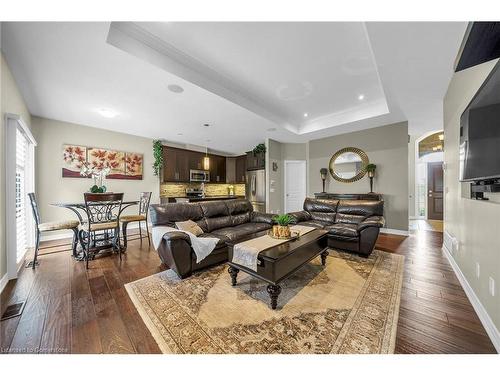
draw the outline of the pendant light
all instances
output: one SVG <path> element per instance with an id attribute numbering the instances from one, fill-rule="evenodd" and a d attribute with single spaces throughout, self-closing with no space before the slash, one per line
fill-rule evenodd
<path id="1" fill-rule="evenodd" d="M 203 164 L 204 170 L 209 170 L 210 168 L 210 160 L 208 156 L 208 146 L 206 146 L 206 154 L 204 158 L 203 159 Z"/>

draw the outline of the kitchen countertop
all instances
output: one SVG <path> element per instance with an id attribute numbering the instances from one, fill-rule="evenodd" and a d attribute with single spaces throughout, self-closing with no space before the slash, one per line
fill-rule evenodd
<path id="1" fill-rule="evenodd" d="M 238 195 L 218 195 L 220 196 L 215 196 L 195 197 L 190 197 L 184 196 L 180 197 L 162 197 L 160 198 L 172 200 L 181 199 L 188 199 L 190 203 L 191 202 L 206 201 L 215 200 L 219 200 L 240 199 L 244 199 L 245 197 L 246 196 Z"/>

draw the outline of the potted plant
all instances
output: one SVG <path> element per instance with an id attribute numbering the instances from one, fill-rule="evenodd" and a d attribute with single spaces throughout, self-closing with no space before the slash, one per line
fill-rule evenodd
<path id="1" fill-rule="evenodd" d="M 292 216 L 287 214 L 283 214 L 281 215 L 277 215 L 273 217 L 273 221 L 276 225 L 273 226 L 273 235 L 274 237 L 285 238 L 290 238 L 291 236 L 290 225 L 291 224 L 295 223 L 295 218 Z"/>
<path id="2" fill-rule="evenodd" d="M 370 193 L 373 193 L 373 179 L 375 174 L 376 166 L 375 164 L 368 164 L 365 168 L 369 178 L 370 178 Z"/>
<path id="3" fill-rule="evenodd" d="M 252 151 L 253 155 L 256 156 L 259 154 L 267 152 L 266 151 L 266 147 L 264 143 L 259 143 L 261 144 L 256 145 Z"/>

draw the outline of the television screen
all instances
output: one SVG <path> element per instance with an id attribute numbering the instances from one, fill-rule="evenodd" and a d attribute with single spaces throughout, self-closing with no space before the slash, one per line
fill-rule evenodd
<path id="1" fill-rule="evenodd" d="M 460 181 L 474 181 L 500 178 L 500 71 L 498 63 L 483 85 L 479 90 L 469 105 L 461 116 L 460 139 Z"/>

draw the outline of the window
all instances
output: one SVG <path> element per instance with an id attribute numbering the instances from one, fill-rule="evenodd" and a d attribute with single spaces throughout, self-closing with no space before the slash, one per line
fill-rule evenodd
<path id="1" fill-rule="evenodd" d="M 20 262 L 26 252 L 29 243 L 31 242 L 28 236 L 29 231 L 27 206 L 27 187 L 32 183 L 29 181 L 29 174 L 30 168 L 29 163 L 30 159 L 29 150 L 29 141 L 23 132 L 18 127 L 16 130 L 16 173 L 15 186 L 16 228 L 16 261 Z"/>

